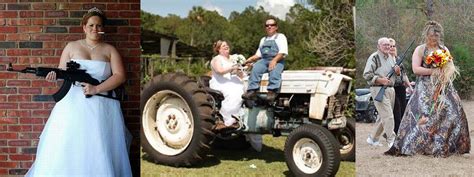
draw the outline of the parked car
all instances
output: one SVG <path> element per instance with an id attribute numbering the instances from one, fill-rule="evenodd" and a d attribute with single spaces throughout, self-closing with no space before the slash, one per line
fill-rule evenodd
<path id="1" fill-rule="evenodd" d="M 373 98 L 371 97 L 370 90 L 369 88 L 358 88 L 360 89 L 355 89 L 356 96 L 355 97 L 355 101 L 356 109 L 355 107 L 356 115 L 356 121 L 360 122 L 371 123 L 376 121 L 378 117 L 378 113 L 375 107 Z"/>

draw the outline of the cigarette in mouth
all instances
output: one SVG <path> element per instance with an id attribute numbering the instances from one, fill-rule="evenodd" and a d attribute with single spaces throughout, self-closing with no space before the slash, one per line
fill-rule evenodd
<path id="1" fill-rule="evenodd" d="M 105 34 L 105 32 L 96 32 L 99 34 Z"/>

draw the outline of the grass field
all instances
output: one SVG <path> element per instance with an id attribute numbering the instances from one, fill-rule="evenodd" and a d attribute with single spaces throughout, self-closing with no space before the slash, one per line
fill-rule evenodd
<path id="1" fill-rule="evenodd" d="M 234 150 L 213 150 L 209 157 L 204 160 L 202 164 L 189 168 L 184 167 L 176 168 L 152 163 L 147 160 L 147 155 L 142 152 L 141 169 L 141 176 L 223 176 L 293 176 L 286 165 L 284 157 L 284 144 L 287 137 L 281 137 L 275 138 L 270 135 L 263 136 L 264 144 L 262 152 L 257 152 L 251 148 L 242 151 Z M 355 162 L 342 162 L 336 177 L 350 177 L 355 176 Z M 252 163 L 256 168 L 251 167 Z"/>

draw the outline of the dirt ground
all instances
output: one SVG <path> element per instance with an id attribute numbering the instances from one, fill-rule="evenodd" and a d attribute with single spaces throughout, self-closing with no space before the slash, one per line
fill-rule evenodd
<path id="1" fill-rule="evenodd" d="M 469 154 L 451 156 L 447 158 L 437 158 L 420 155 L 409 157 L 400 157 L 384 156 L 382 153 L 389 149 L 386 144 L 387 144 L 382 137 L 381 141 L 385 146 L 379 147 L 370 146 L 366 143 L 367 135 L 374 129 L 374 124 L 358 123 L 356 125 L 356 170 L 357 176 L 363 177 L 368 176 L 449 176 L 474 176 L 474 153 L 473 149 L 474 139 L 474 101 L 463 101 L 463 106 L 467 116 L 470 131 L 471 143 L 471 153 Z"/>

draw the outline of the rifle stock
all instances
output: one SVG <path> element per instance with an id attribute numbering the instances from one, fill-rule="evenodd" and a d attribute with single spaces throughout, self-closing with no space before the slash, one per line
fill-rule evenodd
<path id="1" fill-rule="evenodd" d="M 384 93 L 385 93 L 385 89 L 388 87 L 385 85 L 381 87 L 381 88 L 377 94 L 374 100 L 379 101 L 377 102 L 382 102 Z M 400 66 L 403 61 L 404 61 L 406 54 L 413 44 L 415 40 L 412 40 L 412 41 L 408 47 L 401 56 L 400 58 L 401 59 L 396 62 L 395 66 Z M 388 74 L 387 73 L 387 78 L 391 78 L 395 71 L 393 66 L 392 68 Z"/>
<path id="2" fill-rule="evenodd" d="M 382 102 L 385 91 L 385 90 L 387 86 L 382 86 L 375 98 L 374 100 L 379 101 L 377 102 Z"/>

